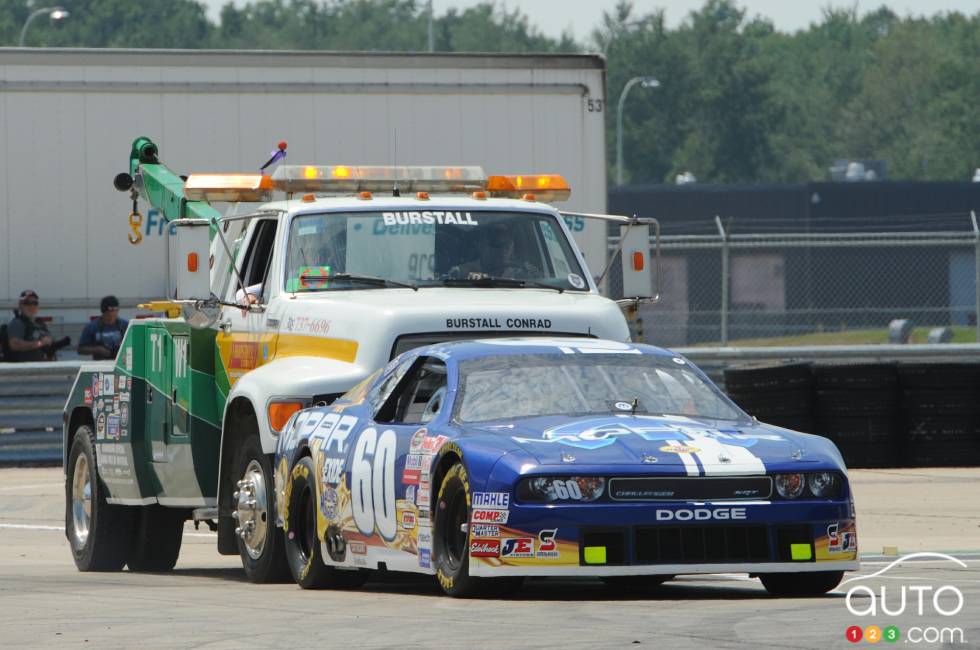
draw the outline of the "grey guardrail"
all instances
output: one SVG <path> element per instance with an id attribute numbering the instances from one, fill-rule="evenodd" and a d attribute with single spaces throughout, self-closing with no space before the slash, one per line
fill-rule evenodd
<path id="1" fill-rule="evenodd" d="M 14 363 L 0 363 L 0 465 L 25 464 L 61 464 L 62 414 L 66 399 L 76 377 L 82 361 L 62 361 L 58 362 Z"/>

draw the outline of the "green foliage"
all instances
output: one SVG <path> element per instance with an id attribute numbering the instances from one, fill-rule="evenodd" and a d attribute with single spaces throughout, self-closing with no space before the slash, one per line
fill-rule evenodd
<path id="1" fill-rule="evenodd" d="M 671 182 L 679 172 L 690 171 L 702 182 L 794 182 L 827 179 L 829 166 L 838 158 L 886 160 L 890 179 L 967 180 L 980 162 L 980 11 L 969 17 L 955 12 L 926 18 L 901 17 L 884 7 L 862 16 L 856 9 L 826 9 L 820 21 L 794 34 L 776 32 L 767 20 L 748 17 L 735 0 L 707 0 L 674 29 L 667 29 L 662 11 L 639 15 L 628 0 L 620 0 L 602 19 L 585 45 L 566 34 L 556 39 L 543 35 L 520 10 L 491 1 L 433 16 L 433 45 L 437 52 L 555 53 L 599 50 L 607 57 L 607 160 L 616 161 L 616 103 L 629 79 L 638 76 L 656 76 L 660 87 L 633 86 L 623 106 L 624 176 L 631 182 Z M 26 45 L 60 47 L 274 49 L 397 52 L 423 52 L 428 50 L 429 22 L 426 0 L 251 0 L 223 6 L 217 25 L 210 21 L 201 2 L 186 0 L 60 0 L 72 15 L 63 21 L 39 15 L 27 30 Z M 0 45 L 16 46 L 25 20 L 42 0 L 0 0 Z"/>

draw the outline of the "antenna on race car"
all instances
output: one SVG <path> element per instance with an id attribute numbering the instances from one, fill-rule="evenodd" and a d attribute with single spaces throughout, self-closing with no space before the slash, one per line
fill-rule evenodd
<path id="1" fill-rule="evenodd" d="M 631 407 L 631 415 L 635 416 L 638 404 L 638 398 L 634 397 L 630 403 Z"/>

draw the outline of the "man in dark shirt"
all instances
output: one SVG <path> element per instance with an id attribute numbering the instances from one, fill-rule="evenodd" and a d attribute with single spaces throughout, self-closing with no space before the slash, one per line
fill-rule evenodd
<path id="1" fill-rule="evenodd" d="M 94 360 L 110 360 L 115 358 L 123 339 L 129 322 L 119 317 L 119 302 L 115 296 L 110 295 L 103 298 L 100 305 L 101 316 L 87 324 L 82 333 L 78 347 L 78 354 L 83 355 L 92 355 Z"/>
<path id="2" fill-rule="evenodd" d="M 45 361 L 52 358 L 51 347 L 53 340 L 44 322 L 37 319 L 37 314 L 39 310 L 39 298 L 37 293 L 32 290 L 25 290 L 20 294 L 18 308 L 15 312 L 15 318 L 8 323 L 7 328 L 8 343 L 11 355 L 10 361 L 26 362 L 31 361 Z"/>

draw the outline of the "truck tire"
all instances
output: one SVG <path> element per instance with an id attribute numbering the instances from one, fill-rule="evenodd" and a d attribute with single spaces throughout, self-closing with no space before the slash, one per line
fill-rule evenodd
<path id="1" fill-rule="evenodd" d="M 318 509 L 316 469 L 311 458 L 304 457 L 297 462 L 292 471 L 286 488 L 284 517 L 285 551 L 290 570 L 296 583 L 303 589 L 315 589 L 332 588 L 349 589 L 361 587 L 369 576 L 366 570 L 348 570 L 331 567 L 324 564 L 320 539 L 318 535 L 317 513 Z"/>
<path id="2" fill-rule="evenodd" d="M 470 521 L 470 505 L 471 497 L 467 473 L 463 464 L 458 462 L 451 466 L 440 486 L 434 520 L 433 543 L 433 564 L 439 584 L 447 595 L 463 598 L 500 596 L 519 589 L 523 578 L 488 578 L 474 577 L 469 574 L 469 536 L 462 526 Z"/>
<path id="3" fill-rule="evenodd" d="M 188 513 L 182 509 L 169 508 L 158 505 L 151 505 L 136 509 L 133 543 L 127 563 L 128 567 L 131 571 L 160 572 L 170 571 L 175 566 L 181 547 L 184 524 Z"/>
<path id="4" fill-rule="evenodd" d="M 81 424 L 74 432 L 66 469 L 66 532 L 75 564 L 80 571 L 119 571 L 126 565 L 133 535 L 133 507 L 107 504 L 107 489 L 98 475 L 95 436 L 90 426 Z"/>
<path id="5" fill-rule="evenodd" d="M 275 523 L 275 505 L 273 475 L 269 456 L 263 452 L 258 436 L 248 436 L 239 447 L 232 475 L 235 488 L 233 517 L 237 519 L 236 538 L 243 567 L 248 578 L 255 583 L 288 582 L 291 576 L 286 560 L 282 533 Z"/>
<path id="6" fill-rule="evenodd" d="M 772 596 L 817 596 L 822 595 L 834 589 L 839 584 L 843 577 L 843 571 L 828 571 L 826 572 L 783 573 L 760 574 L 760 579 L 763 585 Z"/>

